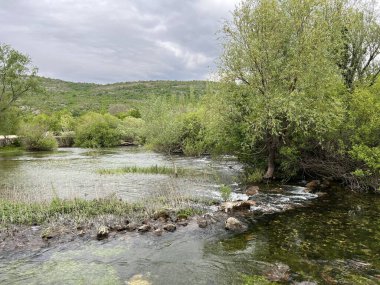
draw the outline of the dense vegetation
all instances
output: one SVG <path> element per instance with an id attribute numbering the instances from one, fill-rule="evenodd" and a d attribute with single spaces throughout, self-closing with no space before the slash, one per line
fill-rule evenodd
<path id="1" fill-rule="evenodd" d="M 247 164 L 248 180 L 257 182 L 262 180 L 322 177 L 338 180 L 357 190 L 379 189 L 380 169 L 380 66 L 377 58 L 380 53 L 380 27 L 372 6 L 365 2 L 351 4 L 343 0 L 333 1 L 306 1 L 246 0 L 235 9 L 232 22 L 226 22 L 222 32 L 224 51 L 220 59 L 219 69 L 220 81 L 216 83 L 196 81 L 188 82 L 165 81 L 121 83 L 105 85 L 67 82 L 39 77 L 43 92 L 35 88 L 35 73 L 31 72 L 33 94 L 12 100 L 0 114 L 0 134 L 19 133 L 27 149 L 40 150 L 55 148 L 52 137 L 57 136 L 68 145 L 88 147 L 109 147 L 127 143 L 139 144 L 161 152 L 190 155 L 213 154 L 233 154 Z M 31 64 L 23 59 L 22 66 Z M 10 83 L 2 82 L 7 89 Z M 8 46 L 4 53 L 11 53 Z"/>

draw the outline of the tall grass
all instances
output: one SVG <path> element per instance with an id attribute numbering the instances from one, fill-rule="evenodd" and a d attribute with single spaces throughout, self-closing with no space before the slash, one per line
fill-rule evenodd
<path id="1" fill-rule="evenodd" d="M 100 215 L 111 214 L 119 216 L 124 216 L 134 211 L 138 211 L 142 208 L 136 204 L 130 204 L 120 200 L 115 197 L 110 197 L 110 198 L 87 200 L 76 198 L 72 200 L 66 200 L 55 198 L 50 201 L 34 202 L 30 203 L 26 202 L 22 202 L 8 201 L 4 200 L 0 201 L 0 222 L 6 224 L 29 224 L 27 225 L 39 224 L 59 218 L 61 216 L 81 217 L 87 219 Z"/>
<path id="2" fill-rule="evenodd" d="M 109 174 L 121 174 L 130 173 L 151 174 L 156 174 L 177 175 L 181 175 L 190 174 L 191 171 L 187 169 L 180 168 L 154 165 L 155 166 L 143 167 L 133 166 L 129 167 L 125 167 L 113 169 L 101 169 L 97 170 L 97 173 L 104 175 Z"/>
<path id="3" fill-rule="evenodd" d="M 202 213 L 210 203 L 210 201 L 197 199 L 188 195 L 186 191 L 179 189 L 175 179 L 171 179 L 168 184 L 164 185 L 136 203 L 130 203 L 121 199 L 114 194 L 101 198 L 90 200 L 76 197 L 68 199 L 60 199 L 56 194 L 52 199 L 39 201 L 31 196 L 27 196 L 20 194 L 9 194 L 7 198 L 0 199 L 0 221 L 1 225 L 18 224 L 33 225 L 62 223 L 64 224 L 69 223 L 74 224 L 79 223 L 83 223 L 87 224 L 103 222 L 110 218 L 113 220 L 122 220 L 127 219 L 132 221 L 139 222 L 153 217 L 156 212 L 164 210 L 168 210 L 174 215 L 183 217 Z"/>

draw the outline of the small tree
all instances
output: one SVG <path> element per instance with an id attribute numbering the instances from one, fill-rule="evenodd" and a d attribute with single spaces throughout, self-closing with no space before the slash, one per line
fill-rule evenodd
<path id="1" fill-rule="evenodd" d="M 34 92 L 38 90 L 38 81 L 36 77 L 37 72 L 37 68 L 31 65 L 31 61 L 29 57 L 13 49 L 8 45 L 0 44 L 0 113 L 1 113 L 8 109 L 15 101 L 21 97 Z"/>
<path id="2" fill-rule="evenodd" d="M 242 131 L 247 138 L 245 142 L 257 147 L 267 158 L 267 169 L 264 178 L 274 178 L 275 168 L 275 160 L 282 146 L 291 144 L 294 137 L 312 134 L 317 138 L 322 133 L 334 127 L 334 121 L 340 118 L 339 101 L 336 88 L 342 85 L 339 71 L 336 65 L 337 53 L 341 47 L 339 23 L 334 22 L 334 14 L 339 12 L 340 6 L 338 1 L 310 0 L 312 1 L 278 0 L 246 0 L 234 10 L 232 22 L 227 22 L 223 30 L 224 36 L 224 49 L 219 70 L 221 78 L 228 83 L 228 92 L 235 91 L 234 102 L 241 109 Z"/>

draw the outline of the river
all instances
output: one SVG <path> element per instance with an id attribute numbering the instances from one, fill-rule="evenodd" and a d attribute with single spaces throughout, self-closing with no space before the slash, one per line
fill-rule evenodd
<path id="1" fill-rule="evenodd" d="M 248 231 L 238 234 L 230 233 L 218 226 L 201 229 L 194 224 L 179 229 L 175 232 L 156 237 L 151 234 L 128 233 L 107 241 L 79 240 L 32 251 L 12 253 L 0 253 L 0 284 L 272 284 L 265 278 L 269 278 L 284 267 L 289 281 L 284 284 L 294 284 L 298 282 L 314 282 L 308 284 L 380 284 L 380 197 L 375 195 L 358 195 L 339 188 L 330 189 L 329 194 L 319 198 L 303 192 L 302 188 L 289 186 L 281 194 L 264 191 L 256 197 L 263 211 L 270 209 L 266 215 L 258 215 L 250 225 Z M 13 189 L 19 197 L 42 199 L 56 195 L 65 198 L 74 196 L 91 198 L 114 192 L 122 198 L 137 201 L 158 187 L 164 187 L 171 179 L 164 175 L 102 175 L 95 173 L 98 168 L 114 168 L 125 166 L 175 165 L 193 169 L 204 175 L 178 179 L 178 186 L 197 195 L 219 198 L 218 184 L 231 184 L 239 198 L 238 177 L 242 166 L 231 158 L 215 161 L 208 157 L 198 158 L 169 157 L 135 148 L 94 151 L 74 148 L 61 150 L 55 153 L 26 153 L 15 156 L 1 156 L 0 161 L 0 190 L 8 194 Z M 297 205 L 294 209 L 283 212 L 284 205 Z"/>

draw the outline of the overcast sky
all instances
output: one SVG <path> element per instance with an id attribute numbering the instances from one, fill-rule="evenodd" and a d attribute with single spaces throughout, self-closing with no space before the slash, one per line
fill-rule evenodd
<path id="1" fill-rule="evenodd" d="M 215 61 L 221 51 L 216 33 L 220 28 L 224 19 L 228 19 L 238 0 L 37 0 L 0 0 L 0 43 L 5 43 L 30 56 L 33 62 L 39 69 L 39 75 L 73 81 L 107 83 L 125 81 L 170 79 L 180 80 L 207 79 L 215 69 Z"/>

